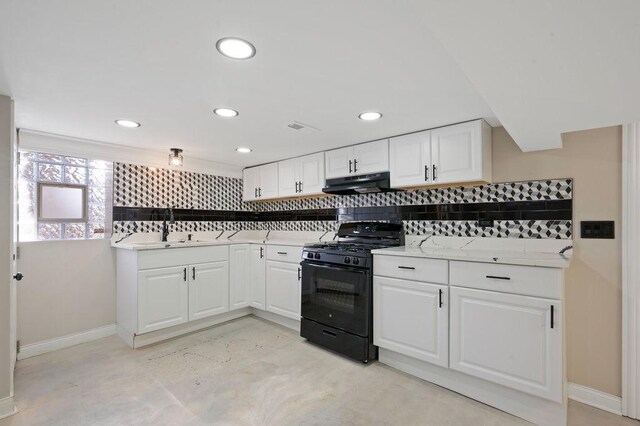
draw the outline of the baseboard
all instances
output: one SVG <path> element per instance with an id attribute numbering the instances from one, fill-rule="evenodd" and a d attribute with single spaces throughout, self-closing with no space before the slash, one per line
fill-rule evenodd
<path id="1" fill-rule="evenodd" d="M 18 360 L 25 359 L 60 349 L 91 341 L 116 334 L 116 325 L 112 324 L 107 326 L 97 328 L 74 334 L 64 336 L 48 340 L 27 345 L 21 346 L 20 351 L 17 355 Z"/>
<path id="2" fill-rule="evenodd" d="M 277 324 L 293 330 L 299 333 L 300 331 L 300 321 L 299 321 L 266 311 L 254 308 L 251 308 L 251 313 L 255 316 Z"/>
<path id="3" fill-rule="evenodd" d="M 6 418 L 18 412 L 17 411 L 14 401 L 13 396 L 9 396 L 0 400 L 0 419 Z"/>
<path id="4" fill-rule="evenodd" d="M 620 397 L 580 385 L 572 383 L 569 383 L 568 388 L 568 397 L 573 400 L 586 404 L 617 415 L 622 415 L 622 401 Z"/>

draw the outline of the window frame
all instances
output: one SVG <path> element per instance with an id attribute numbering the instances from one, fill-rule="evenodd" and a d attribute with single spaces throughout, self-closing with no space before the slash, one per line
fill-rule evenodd
<path id="1" fill-rule="evenodd" d="M 37 181 L 37 212 L 36 223 L 87 223 L 88 215 L 88 205 L 87 201 L 88 185 L 52 182 L 43 182 Z M 74 219 L 64 218 L 42 218 L 42 186 L 62 188 L 77 188 L 82 190 L 82 217 Z"/>

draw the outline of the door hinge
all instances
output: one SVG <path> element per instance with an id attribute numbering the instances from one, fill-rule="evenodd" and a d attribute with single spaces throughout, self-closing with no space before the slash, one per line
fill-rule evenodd
<path id="1" fill-rule="evenodd" d="M 20 340 L 17 340 L 16 343 L 16 353 L 20 353 L 21 347 L 21 345 Z"/>

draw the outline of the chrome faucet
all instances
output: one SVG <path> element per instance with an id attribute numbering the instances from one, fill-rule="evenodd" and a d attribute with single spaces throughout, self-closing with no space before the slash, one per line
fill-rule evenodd
<path id="1" fill-rule="evenodd" d="M 167 212 L 169 215 L 169 223 L 174 225 L 175 221 L 173 210 L 170 208 L 165 208 L 163 212 L 162 236 L 162 237 L 161 241 L 165 243 L 170 232 L 167 223 Z"/>

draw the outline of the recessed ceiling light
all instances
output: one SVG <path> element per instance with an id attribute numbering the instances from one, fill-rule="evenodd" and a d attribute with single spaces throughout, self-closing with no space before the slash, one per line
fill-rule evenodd
<path id="1" fill-rule="evenodd" d="M 123 127 L 132 128 L 136 128 L 141 126 L 141 124 L 137 122 L 129 120 L 121 119 L 117 119 L 119 120 L 115 120 L 115 123 Z"/>
<path id="2" fill-rule="evenodd" d="M 237 150 L 236 151 L 240 153 L 248 153 L 252 152 L 252 149 L 244 147 L 239 147 L 235 149 Z"/>
<path id="3" fill-rule="evenodd" d="M 382 114 L 378 112 L 364 112 L 358 115 L 358 116 L 361 120 L 368 121 L 372 121 L 380 119 L 382 116 Z"/>
<path id="4" fill-rule="evenodd" d="M 227 37 L 228 38 L 223 38 L 217 41 L 216 46 L 217 50 L 223 55 L 233 59 L 248 59 L 254 56 L 256 52 L 255 47 L 247 41 L 239 38 Z"/>
<path id="5" fill-rule="evenodd" d="M 217 108 L 212 112 L 217 115 L 222 117 L 229 118 L 238 116 L 238 111 L 232 109 L 226 108 Z"/>

